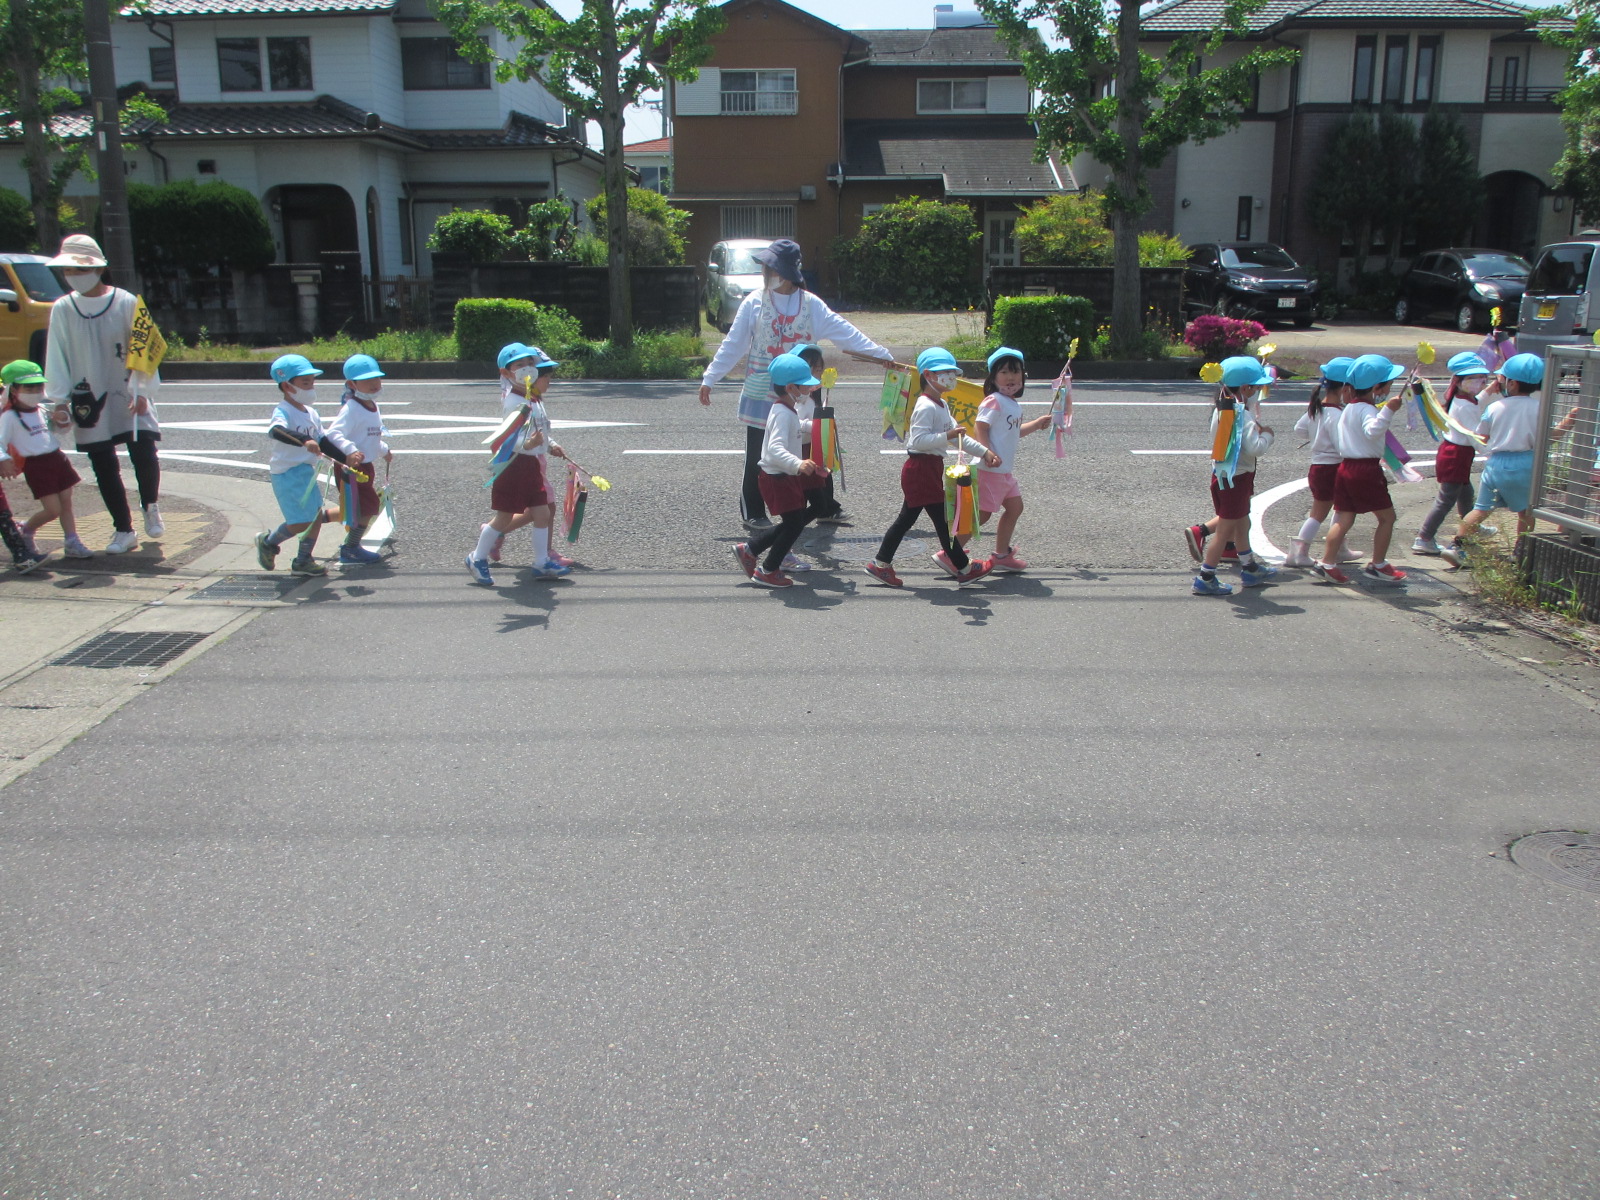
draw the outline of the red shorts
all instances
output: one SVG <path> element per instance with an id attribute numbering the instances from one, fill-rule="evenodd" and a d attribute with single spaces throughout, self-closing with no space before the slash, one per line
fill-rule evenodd
<path id="1" fill-rule="evenodd" d="M 1365 459 L 1345 459 L 1339 466 L 1335 481 L 1334 496 L 1335 510 L 1339 512 L 1368 513 L 1382 511 L 1393 507 L 1380 459 L 1375 458 Z"/>
<path id="2" fill-rule="evenodd" d="M 521 513 L 529 508 L 553 503 L 547 488 L 542 456 L 529 454 L 516 454 L 494 481 L 491 490 L 491 506 L 496 512 Z"/>
<path id="3" fill-rule="evenodd" d="M 807 502 L 805 495 L 808 481 L 818 478 L 796 475 L 776 474 L 760 471 L 758 479 L 758 485 L 763 500 L 771 513 L 780 516 L 788 512 L 805 507 Z M 813 487 L 819 484 L 811 483 Z"/>
<path id="4" fill-rule="evenodd" d="M 355 485 L 357 509 L 355 516 L 358 521 L 369 521 L 377 515 L 381 507 L 376 487 L 376 465 L 368 460 L 355 469 L 368 477 L 365 483 L 357 481 Z M 334 463 L 334 473 L 342 494 L 345 485 L 346 469 L 342 464 Z"/>
<path id="5" fill-rule="evenodd" d="M 940 455 L 909 453 L 901 470 L 901 484 L 905 502 L 911 508 L 919 508 L 932 504 L 943 504 L 945 500 L 944 475 L 944 458 Z"/>
<path id="6" fill-rule="evenodd" d="M 1331 503 L 1334 498 L 1334 486 L 1339 464 L 1313 464 L 1309 469 L 1307 477 L 1311 494 L 1314 501 Z"/>
<path id="7" fill-rule="evenodd" d="M 1448 441 L 1440 441 L 1435 466 L 1436 470 L 1435 477 L 1437 482 L 1447 484 L 1464 484 L 1471 482 L 1471 470 L 1475 457 L 1475 448 L 1468 445 L 1461 445 Z"/>
<path id="8" fill-rule="evenodd" d="M 23 458 L 22 465 L 24 477 L 34 497 L 38 499 L 65 491 L 80 482 L 80 477 L 59 448 L 45 454 Z"/>
<path id="9" fill-rule="evenodd" d="M 1214 473 L 1211 478 L 1211 493 L 1215 514 L 1222 519 L 1240 519 L 1249 517 L 1250 502 L 1253 495 L 1255 472 L 1235 474 L 1231 487 L 1224 488 Z"/>

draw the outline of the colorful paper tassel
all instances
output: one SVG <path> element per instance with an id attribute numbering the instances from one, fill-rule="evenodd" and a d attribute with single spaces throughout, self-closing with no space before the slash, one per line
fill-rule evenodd
<path id="1" fill-rule="evenodd" d="M 897 365 L 888 369 L 880 396 L 880 410 L 883 421 L 883 439 L 903 441 L 909 427 L 909 423 L 916 385 L 917 375 L 913 369 Z"/>
<path id="2" fill-rule="evenodd" d="M 1416 413 L 1424 429 L 1435 443 L 1440 442 L 1448 426 L 1446 415 L 1438 403 L 1436 393 L 1431 381 L 1420 377 L 1412 385 L 1413 400 Z"/>
<path id="3" fill-rule="evenodd" d="M 945 475 L 945 498 L 946 518 L 952 538 L 964 536 L 976 540 L 980 533 L 979 514 L 979 500 L 977 482 L 971 467 L 965 464 L 958 464 L 947 469 Z"/>
<path id="4" fill-rule="evenodd" d="M 1072 433 L 1072 375 L 1069 359 L 1053 384 L 1051 407 L 1052 426 L 1055 458 L 1059 460 L 1065 458 L 1065 439 Z"/>
<path id="5" fill-rule="evenodd" d="M 1405 483 L 1423 482 L 1423 477 L 1409 465 L 1410 459 L 1409 453 L 1390 430 L 1386 435 L 1383 459 L 1399 481 Z"/>
<path id="6" fill-rule="evenodd" d="M 563 506 L 563 513 L 566 529 L 566 540 L 570 543 L 574 543 L 578 540 L 586 508 L 587 490 L 582 482 L 579 471 L 573 464 L 568 463 L 568 477 Z"/>
<path id="7" fill-rule="evenodd" d="M 1235 402 L 1234 409 L 1220 411 L 1212 449 L 1213 473 L 1224 488 L 1232 487 L 1242 446 L 1243 422 L 1238 418 L 1243 406 Z"/>
<path id="8" fill-rule="evenodd" d="M 843 463 L 839 445 L 837 424 L 833 407 L 818 407 L 813 418 L 812 435 L 812 459 L 831 472 L 838 471 Z"/>

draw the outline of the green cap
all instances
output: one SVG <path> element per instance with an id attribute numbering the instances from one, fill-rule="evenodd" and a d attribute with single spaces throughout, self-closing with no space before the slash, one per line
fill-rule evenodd
<path id="1" fill-rule="evenodd" d="M 44 384 L 45 377 L 39 365 L 29 360 L 15 360 L 0 368 L 0 383 L 6 386 Z"/>

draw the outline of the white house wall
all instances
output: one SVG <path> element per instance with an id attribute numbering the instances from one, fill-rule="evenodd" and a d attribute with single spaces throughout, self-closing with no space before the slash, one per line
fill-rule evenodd
<path id="1" fill-rule="evenodd" d="M 1552 169 L 1565 147 L 1561 124 L 1547 115 L 1535 113 L 1486 113 L 1483 118 L 1478 169 L 1485 176 L 1501 171 L 1516 170 L 1535 176 L 1547 187 L 1555 186 Z"/>
<path id="2" fill-rule="evenodd" d="M 1300 102 L 1309 104 L 1318 103 L 1349 104 L 1354 62 L 1354 33 L 1343 31 L 1315 31 L 1303 34 L 1300 64 Z"/>
<path id="3" fill-rule="evenodd" d="M 1442 41 L 1441 68 L 1437 75 L 1439 86 L 1439 102 L 1446 104 L 1480 104 L 1484 102 L 1488 60 L 1490 55 L 1490 33 L 1479 30 L 1459 30 L 1445 34 Z"/>
<path id="4" fill-rule="evenodd" d="M 1235 239 L 1238 198 L 1247 194 L 1264 203 L 1270 198 L 1275 131 L 1273 122 L 1247 122 L 1229 133 L 1200 145 L 1186 144 L 1177 153 L 1173 233 L 1188 243 Z M 1271 240 L 1270 218 L 1271 204 L 1265 203 L 1253 210 L 1251 240 Z"/>

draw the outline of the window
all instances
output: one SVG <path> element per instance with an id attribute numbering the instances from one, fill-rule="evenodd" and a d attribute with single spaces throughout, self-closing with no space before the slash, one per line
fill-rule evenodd
<path id="1" fill-rule="evenodd" d="M 723 70 L 720 75 L 721 85 L 720 111 L 725 114 L 790 115 L 797 113 L 796 73 L 792 70 Z"/>
<path id="2" fill-rule="evenodd" d="M 401 40 L 403 89 L 408 90 L 474 90 L 490 88 L 489 64 L 469 62 L 460 55 L 453 38 L 405 38 Z"/>
<path id="3" fill-rule="evenodd" d="M 882 210 L 886 205 L 882 203 L 864 203 L 862 206 L 862 216 L 863 222 L 872 215 Z"/>
<path id="4" fill-rule="evenodd" d="M 1386 39 L 1385 48 L 1382 99 L 1384 103 L 1402 103 L 1404 99 L 1409 40 L 1406 36 L 1392 36 Z"/>
<path id="5" fill-rule="evenodd" d="M 216 160 L 197 160 L 197 173 L 203 175 L 217 175 L 217 164 Z"/>
<path id="6" fill-rule="evenodd" d="M 671 188 L 670 167 L 660 166 L 645 166 L 639 168 L 640 180 L 640 187 L 648 190 L 652 190 L 662 194 L 670 194 Z"/>
<path id="7" fill-rule="evenodd" d="M 1434 82 L 1439 57 L 1440 37 L 1418 37 L 1416 57 L 1413 98 L 1419 104 L 1430 103 L 1434 98 Z"/>
<path id="8" fill-rule="evenodd" d="M 1503 60 L 1502 79 L 1502 99 L 1510 101 L 1519 98 L 1517 94 L 1520 80 L 1520 59 L 1516 57 L 1508 57 Z"/>
<path id="9" fill-rule="evenodd" d="M 1372 101 L 1373 93 L 1377 38 L 1373 36 L 1361 36 L 1356 39 L 1352 93 L 1352 103 L 1367 103 Z"/>
<path id="10" fill-rule="evenodd" d="M 309 37 L 270 37 L 266 39 L 271 90 L 311 90 L 313 86 Z"/>
<path id="11" fill-rule="evenodd" d="M 405 197 L 397 198 L 398 218 L 397 224 L 400 254 L 401 265 L 413 265 L 415 259 L 411 201 Z"/>
<path id="12" fill-rule="evenodd" d="M 962 79 L 958 80 L 918 80 L 918 113 L 973 112 L 985 112 L 987 108 L 987 79 Z"/>
<path id="13" fill-rule="evenodd" d="M 264 85 L 261 68 L 259 38 L 223 38 L 217 40 L 220 88 L 223 92 L 244 92 L 261 91 Z"/>
<path id="14" fill-rule="evenodd" d="M 726 205 L 721 207 L 721 236 L 723 240 L 742 239 L 764 239 L 793 238 L 795 231 L 795 205 Z"/>
<path id="15" fill-rule="evenodd" d="M 1544 251 L 1533 270 L 1527 286 L 1527 294 L 1539 296 L 1560 295 L 1580 295 L 1586 292 L 1589 273 L 1594 253 L 1594 246 L 1558 245 Z"/>
<path id="16" fill-rule="evenodd" d="M 149 48 L 150 83 L 155 84 L 162 83 L 175 84 L 177 80 L 174 48 L 170 46 L 157 46 Z"/>
<path id="17" fill-rule="evenodd" d="M 1237 240 L 1247 240 L 1252 236 L 1253 196 L 1239 196 L 1237 203 L 1236 228 L 1235 236 Z"/>

